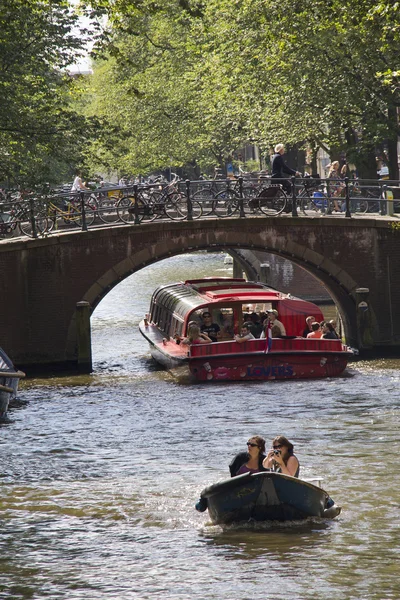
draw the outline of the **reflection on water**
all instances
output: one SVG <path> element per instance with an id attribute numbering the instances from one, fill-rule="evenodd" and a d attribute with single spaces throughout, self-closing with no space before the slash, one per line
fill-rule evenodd
<path id="1" fill-rule="evenodd" d="M 89 376 L 38 379 L 25 382 L 24 394 L 30 405 L 13 411 L 14 424 L 0 428 L 2 454 L 0 508 L 1 530 L 0 597 L 13 599 L 189 599 L 335 599 L 399 600 L 398 573 L 400 538 L 398 519 L 400 505 L 399 450 L 399 361 L 388 360 L 352 363 L 346 376 L 331 380 L 266 382 L 240 384 L 194 385 L 178 375 L 162 371 L 153 363 L 136 326 L 148 308 L 152 290 L 160 283 L 213 274 L 230 275 L 219 256 L 200 254 L 177 257 L 142 270 L 115 288 L 96 310 L 92 319 L 95 372 Z M 281 432 L 294 441 L 303 477 L 322 476 L 324 486 L 344 510 L 336 521 L 287 524 L 232 526 L 223 529 L 210 523 L 207 513 L 199 514 L 193 508 L 201 489 L 228 476 L 228 465 L 233 455 L 242 449 L 249 436 L 258 433 L 270 440 Z"/>

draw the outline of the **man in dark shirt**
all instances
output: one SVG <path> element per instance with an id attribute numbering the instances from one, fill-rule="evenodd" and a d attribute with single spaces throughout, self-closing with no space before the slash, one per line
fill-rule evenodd
<path id="1" fill-rule="evenodd" d="M 277 144 L 275 148 L 275 153 L 272 158 L 271 163 L 272 172 L 271 175 L 271 179 L 278 179 L 279 181 L 275 182 L 281 184 L 287 194 L 291 194 L 291 184 L 285 176 L 285 175 L 292 175 L 301 176 L 301 173 L 292 169 L 286 165 L 283 159 L 283 156 L 285 149 L 283 144 Z"/>
<path id="2" fill-rule="evenodd" d="M 309 333 L 311 333 L 312 329 L 312 323 L 315 322 L 315 318 L 312 316 L 308 316 L 306 319 L 306 328 L 303 330 L 302 337 L 306 338 Z"/>
<path id="3" fill-rule="evenodd" d="M 205 333 L 210 338 L 212 342 L 217 342 L 220 332 L 220 328 L 218 324 L 212 322 L 212 315 L 208 312 L 203 312 L 202 317 L 203 322 L 200 328 L 202 333 Z"/>
<path id="4" fill-rule="evenodd" d="M 258 314 L 254 312 L 250 314 L 250 318 L 248 320 L 251 324 L 250 328 L 251 332 L 255 338 L 259 338 L 263 329 Z"/>

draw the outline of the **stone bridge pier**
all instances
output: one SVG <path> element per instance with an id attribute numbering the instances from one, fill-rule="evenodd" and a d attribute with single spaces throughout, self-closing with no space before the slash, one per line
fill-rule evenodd
<path id="1" fill-rule="evenodd" d="M 82 337 L 77 336 L 77 324 L 82 322 L 114 286 L 133 273 L 150 264 L 180 253 L 201 250 L 218 250 L 239 249 L 266 252 L 282 256 L 305 269 L 325 286 L 339 310 L 347 343 L 363 351 L 372 351 L 379 354 L 385 351 L 400 352 L 400 231 L 392 220 L 356 219 L 337 219 L 328 217 L 322 218 L 268 218 L 209 220 L 186 222 L 164 222 L 129 226 L 125 225 L 59 234 L 43 239 L 16 239 L 0 243 L 0 268 L 3 292 L 0 297 L 2 327 L 1 344 L 19 367 L 29 370 L 31 366 L 47 368 L 51 366 L 77 368 L 82 354 Z"/>

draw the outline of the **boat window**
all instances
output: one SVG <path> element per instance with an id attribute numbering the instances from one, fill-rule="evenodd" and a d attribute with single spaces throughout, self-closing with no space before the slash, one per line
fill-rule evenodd
<path id="1" fill-rule="evenodd" d="M 266 314 L 268 310 L 272 310 L 273 306 L 271 302 L 264 303 L 247 303 L 242 305 L 242 311 L 243 323 L 251 319 L 251 315 L 255 313 L 258 317 L 261 322 L 266 318 Z"/>
<path id="2" fill-rule="evenodd" d="M 172 318 L 172 314 L 169 312 L 167 312 L 167 316 L 165 325 L 164 330 L 168 335 L 172 335 L 172 323 L 173 319 Z"/>
<path id="3" fill-rule="evenodd" d="M 160 308 L 158 304 L 154 304 L 152 310 L 151 317 L 151 321 L 156 324 L 158 325 L 159 324 L 160 314 Z"/>
<path id="4" fill-rule="evenodd" d="M 217 310 L 212 310 L 213 320 L 218 323 L 221 329 L 221 340 L 233 339 L 234 333 L 234 312 L 232 307 L 221 307 Z"/>
<path id="5" fill-rule="evenodd" d="M 202 314 L 208 310 L 208 309 L 203 308 L 201 309 L 196 311 L 190 314 L 189 322 L 194 321 L 200 326 L 203 324 Z"/>
<path id="6" fill-rule="evenodd" d="M 156 322 L 159 328 L 163 331 L 164 331 L 165 319 L 165 314 L 166 316 L 165 310 L 163 310 L 160 308 L 158 316 L 157 322 Z"/>
<path id="7" fill-rule="evenodd" d="M 172 320 L 170 335 L 172 337 L 176 334 L 180 336 L 182 336 L 183 332 L 183 324 L 182 322 L 175 319 Z"/>
<path id="8" fill-rule="evenodd" d="M 232 339 L 234 334 L 234 312 L 232 307 L 220 307 L 216 308 L 211 306 L 209 307 L 204 307 L 191 313 L 189 321 L 196 321 L 200 327 L 203 323 L 202 314 L 205 312 L 209 312 L 212 318 L 212 322 L 219 325 L 221 332 L 221 340 Z"/>

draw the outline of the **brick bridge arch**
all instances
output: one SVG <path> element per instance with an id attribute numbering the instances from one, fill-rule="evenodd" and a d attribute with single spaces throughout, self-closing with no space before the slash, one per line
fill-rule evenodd
<path id="1" fill-rule="evenodd" d="M 0 246 L 0 266 L 6 281 L 6 293 L 0 297 L 1 315 L 7 315 L 1 342 L 19 365 L 58 363 L 72 365 L 77 363 L 76 316 L 76 302 L 85 301 L 94 309 L 110 290 L 131 274 L 153 263 L 181 253 L 199 250 L 249 249 L 279 254 L 304 268 L 325 285 L 337 305 L 343 320 L 346 338 L 350 345 L 361 346 L 357 306 L 357 288 L 369 288 L 369 315 L 373 325 L 371 346 L 400 346 L 400 303 L 395 301 L 400 295 L 398 248 L 399 230 L 393 228 L 390 222 L 361 219 L 307 218 L 282 218 L 234 219 L 155 223 L 137 226 L 120 226 L 58 235 L 38 240 L 16 240 Z"/>

